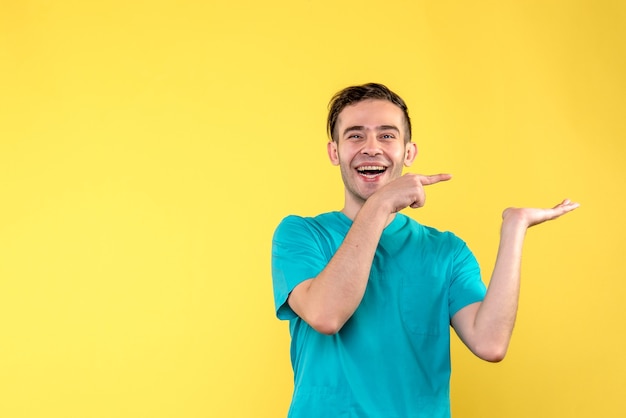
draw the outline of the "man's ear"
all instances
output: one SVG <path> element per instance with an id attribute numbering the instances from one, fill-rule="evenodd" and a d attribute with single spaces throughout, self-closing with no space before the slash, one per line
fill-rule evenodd
<path id="1" fill-rule="evenodd" d="M 418 149 L 416 144 L 412 142 L 410 142 L 405 145 L 405 152 L 404 165 L 407 167 L 411 166 L 413 162 L 417 156 L 418 152 Z"/>
<path id="2" fill-rule="evenodd" d="M 332 140 L 328 142 L 327 146 L 327 150 L 329 158 L 332 164 L 336 166 L 339 165 L 339 159 L 338 155 L 337 144 L 335 141 Z"/>

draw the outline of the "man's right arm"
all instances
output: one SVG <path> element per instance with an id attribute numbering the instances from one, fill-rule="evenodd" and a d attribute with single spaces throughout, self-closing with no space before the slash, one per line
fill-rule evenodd
<path id="1" fill-rule="evenodd" d="M 352 225 L 343 242 L 328 264 L 317 277 L 306 280 L 297 285 L 290 294 L 288 300 L 289 305 L 294 312 L 318 332 L 330 335 L 339 331 L 352 315 L 360 304 L 366 289 L 372 263 L 379 240 L 385 227 L 389 223 L 391 215 L 409 206 L 415 208 L 423 206 L 425 199 L 423 186 L 450 179 L 449 175 L 422 176 L 415 174 L 407 174 L 391 182 L 372 195 L 363 205 L 356 215 Z"/>
<path id="2" fill-rule="evenodd" d="M 289 295 L 288 302 L 292 310 L 301 318 L 317 331 L 324 334 L 333 334 L 339 331 L 345 323 L 352 315 L 360 303 L 365 291 L 374 255 L 381 235 L 389 216 L 379 205 L 369 205 L 365 204 L 357 215 L 343 242 L 324 270 L 316 277 L 305 281 L 297 285 Z"/>

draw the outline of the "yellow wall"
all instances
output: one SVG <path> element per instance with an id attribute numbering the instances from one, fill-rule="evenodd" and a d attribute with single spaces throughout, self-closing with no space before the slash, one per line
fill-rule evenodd
<path id="1" fill-rule="evenodd" d="M 327 101 L 335 91 L 349 84 L 376 81 L 388 84 L 409 102 L 420 152 L 414 172 L 453 172 L 454 181 L 431 187 L 427 207 L 409 214 L 426 223 L 459 233 L 474 250 L 487 276 L 495 255 L 500 212 L 508 205 L 552 205 L 566 196 L 582 202 L 582 208 L 562 219 L 530 231 L 525 249 L 524 278 L 519 319 L 508 358 L 496 366 L 476 360 L 455 340 L 453 347 L 452 405 L 456 417 L 622 417 L 626 408 L 625 257 L 626 121 L 626 8 L 621 1 L 526 1 L 498 2 L 332 0 L 304 1 L 48 1 L 2 0 L 0 8 L 0 417 L 279 417 L 285 414 L 291 391 L 287 325 L 274 319 L 269 262 L 271 233 L 281 218 L 290 213 L 309 215 L 342 207 L 340 173 L 326 161 L 324 121 Z"/>

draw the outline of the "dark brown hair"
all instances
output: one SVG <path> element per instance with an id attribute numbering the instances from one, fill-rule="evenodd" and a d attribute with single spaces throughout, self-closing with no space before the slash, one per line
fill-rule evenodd
<path id="1" fill-rule="evenodd" d="M 411 122 L 408 113 L 408 109 L 403 99 L 384 85 L 376 83 L 369 83 L 363 85 L 347 87 L 335 94 L 329 103 L 329 111 L 327 123 L 327 129 L 329 137 L 334 141 L 337 141 L 338 137 L 335 130 L 339 114 L 346 107 L 360 102 L 366 100 L 386 100 L 396 105 L 403 111 L 405 119 L 405 142 L 409 142 L 411 138 Z"/>

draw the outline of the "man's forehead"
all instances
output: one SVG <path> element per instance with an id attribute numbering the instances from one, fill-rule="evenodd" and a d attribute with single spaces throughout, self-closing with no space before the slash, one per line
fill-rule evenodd
<path id="1" fill-rule="evenodd" d="M 397 129 L 404 124 L 404 113 L 399 107 L 391 102 L 384 100 L 366 100 L 345 107 L 338 115 L 338 123 L 342 131 L 348 127 L 359 126 L 369 129 L 378 129 L 381 127 L 394 127 Z"/>

